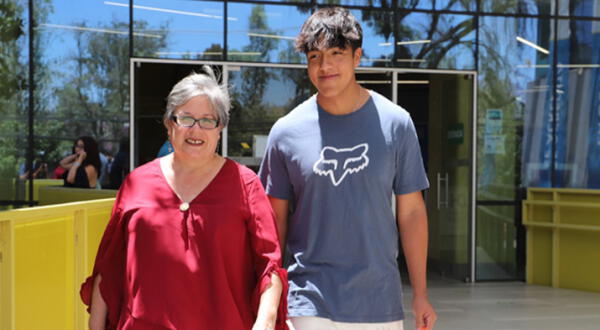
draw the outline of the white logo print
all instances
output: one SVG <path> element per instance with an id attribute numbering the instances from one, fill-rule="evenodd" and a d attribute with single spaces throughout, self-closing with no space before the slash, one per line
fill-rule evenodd
<path id="1" fill-rule="evenodd" d="M 313 167 L 314 173 L 324 176 L 329 175 L 334 186 L 338 186 L 348 174 L 356 173 L 367 167 L 369 163 L 369 159 L 367 155 L 368 147 L 368 143 L 363 143 L 350 148 L 346 148 L 338 149 L 334 147 L 326 146 L 321 151 L 320 157 L 315 163 Z M 344 166 L 339 166 L 341 162 Z"/>

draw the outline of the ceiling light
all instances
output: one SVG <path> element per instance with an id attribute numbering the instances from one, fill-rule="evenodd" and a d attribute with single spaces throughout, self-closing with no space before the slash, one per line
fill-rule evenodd
<path id="1" fill-rule="evenodd" d="M 425 60 L 423 59 L 398 59 L 395 61 L 400 62 L 425 62 Z"/>
<path id="2" fill-rule="evenodd" d="M 167 13 L 184 15 L 200 17 L 207 18 L 218 19 L 222 20 L 224 16 L 212 15 L 206 14 L 193 12 L 176 10 L 153 7 L 136 5 L 133 5 L 133 8 L 146 10 L 153 11 L 163 12 Z M 129 4 L 125 3 L 121 3 L 108 1 L 104 1 L 105 6 L 106 5 L 118 6 L 123 7 L 129 7 Z M 227 19 L 231 21 L 237 21 L 238 19 L 234 17 L 228 17 Z"/>
<path id="3" fill-rule="evenodd" d="M 90 32 L 94 32 L 107 33 L 113 34 L 128 35 L 130 31 L 123 31 L 107 29 L 99 28 L 93 28 L 81 26 L 61 25 L 43 23 L 39 25 L 45 27 L 75 30 Z M 136 36 L 156 38 L 162 38 L 162 35 L 134 32 L 133 35 Z"/>
<path id="4" fill-rule="evenodd" d="M 549 54 L 549 52 L 548 50 L 541 47 L 536 44 L 521 37 L 517 36 L 516 39 L 518 41 L 535 49 L 547 55 Z"/>
<path id="5" fill-rule="evenodd" d="M 155 52 L 155 54 L 160 56 L 169 55 L 186 55 L 190 56 L 193 55 L 210 56 L 219 55 L 223 55 L 223 52 L 218 52 L 212 51 L 214 52 L 178 52 L 172 51 L 174 52 Z M 229 54 L 228 55 L 260 56 L 263 54 L 260 52 L 239 52 L 231 51 L 227 53 Z"/>
<path id="6" fill-rule="evenodd" d="M 600 64 L 557 64 L 557 68 L 579 69 L 592 68 L 600 68 Z M 550 68 L 550 65 L 548 64 L 533 65 L 527 64 L 520 64 L 515 67 L 520 68 Z"/>
<path id="7" fill-rule="evenodd" d="M 379 59 L 373 58 L 375 59 L 365 58 L 361 58 L 361 61 L 366 62 L 391 62 L 391 59 Z"/>
<path id="8" fill-rule="evenodd" d="M 357 83 L 362 84 L 391 84 L 391 81 L 389 80 L 358 80 Z"/>
<path id="9" fill-rule="evenodd" d="M 399 80 L 398 79 L 397 84 L 429 84 L 429 81 L 427 80 Z"/>
<path id="10" fill-rule="evenodd" d="M 292 40 L 296 40 L 296 38 L 295 37 L 283 36 L 268 34 L 252 33 L 248 32 L 247 35 L 253 37 L 259 37 L 270 38 L 279 39 Z"/>
<path id="11" fill-rule="evenodd" d="M 411 41 L 400 41 L 395 44 L 400 45 L 405 45 L 420 44 L 429 43 L 432 41 L 430 40 L 413 40 Z"/>

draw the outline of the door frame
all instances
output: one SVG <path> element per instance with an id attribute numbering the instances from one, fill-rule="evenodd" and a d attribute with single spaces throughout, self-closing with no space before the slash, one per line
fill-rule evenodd
<path id="1" fill-rule="evenodd" d="M 358 67 L 355 72 L 364 73 L 392 73 L 392 102 L 397 103 L 397 93 L 398 75 L 404 73 L 427 74 L 470 75 L 473 83 L 472 90 L 471 129 L 471 169 L 469 222 L 469 269 L 470 277 L 465 280 L 469 282 L 475 282 L 476 276 L 476 182 L 477 157 L 476 159 L 477 143 L 477 71 L 467 70 L 449 70 L 379 67 Z M 229 71 L 238 70 L 242 67 L 259 67 L 291 69 L 306 69 L 306 64 L 290 64 L 268 63 L 192 60 L 168 59 L 152 59 L 131 57 L 130 62 L 130 170 L 134 168 L 134 157 L 136 153 L 134 140 L 135 134 L 135 100 L 134 96 L 135 86 L 135 68 L 136 64 L 149 63 L 199 65 L 208 65 L 221 66 L 223 83 L 227 85 Z M 227 157 L 228 131 L 226 127 L 222 133 L 221 148 L 223 155 Z"/>

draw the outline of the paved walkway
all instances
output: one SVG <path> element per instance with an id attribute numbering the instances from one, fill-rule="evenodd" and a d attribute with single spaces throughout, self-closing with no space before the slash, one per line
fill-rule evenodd
<path id="1" fill-rule="evenodd" d="M 432 302 L 438 313 L 438 319 L 436 330 L 477 330 L 482 329 L 505 330 L 520 330 L 524 329 L 533 330 L 600 330 L 600 293 L 595 293 L 531 285 L 520 282 L 496 282 L 469 284 L 439 279 L 429 280 L 429 292 Z M 405 330 L 414 330 L 414 319 L 412 313 L 408 313 L 405 322 Z M 406 288 L 405 293 L 405 309 L 410 311 L 410 288 Z"/>

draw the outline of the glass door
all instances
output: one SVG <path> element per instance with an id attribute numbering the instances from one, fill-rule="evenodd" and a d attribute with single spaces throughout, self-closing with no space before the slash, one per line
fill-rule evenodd
<path id="1" fill-rule="evenodd" d="M 430 187 L 426 199 L 428 208 L 430 237 L 429 244 L 429 269 L 445 277 L 468 281 L 472 280 L 470 263 L 471 247 L 470 243 L 472 192 L 472 127 L 474 76 L 470 74 L 432 74 L 424 75 L 422 79 L 428 87 L 427 99 L 428 103 L 427 152 L 427 165 Z"/>

